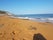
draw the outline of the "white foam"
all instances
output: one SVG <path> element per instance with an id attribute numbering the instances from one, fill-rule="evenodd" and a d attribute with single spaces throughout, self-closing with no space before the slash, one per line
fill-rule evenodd
<path id="1" fill-rule="evenodd" d="M 53 18 L 35 18 L 23 17 L 17 17 L 11 16 L 9 17 L 15 18 L 26 19 L 34 21 L 45 22 L 49 22 L 53 23 Z"/>

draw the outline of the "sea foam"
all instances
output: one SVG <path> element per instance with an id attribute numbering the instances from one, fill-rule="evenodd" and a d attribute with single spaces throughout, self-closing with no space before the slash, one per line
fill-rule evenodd
<path id="1" fill-rule="evenodd" d="M 49 22 L 53 23 L 53 18 L 33 18 L 25 17 L 21 17 L 9 16 L 13 18 L 17 18 L 29 20 L 41 22 Z"/>

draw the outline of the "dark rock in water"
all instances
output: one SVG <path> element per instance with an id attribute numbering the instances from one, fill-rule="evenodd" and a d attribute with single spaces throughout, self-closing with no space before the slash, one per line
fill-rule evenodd
<path id="1" fill-rule="evenodd" d="M 44 38 L 42 34 L 38 33 L 39 34 L 34 34 L 33 39 L 34 40 L 46 40 L 45 36 Z"/>

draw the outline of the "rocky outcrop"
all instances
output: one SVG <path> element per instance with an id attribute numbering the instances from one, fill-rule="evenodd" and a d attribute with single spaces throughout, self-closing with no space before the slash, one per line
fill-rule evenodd
<path id="1" fill-rule="evenodd" d="M 7 12 L 5 11 L 0 11 L 0 15 L 7 15 Z"/>
<path id="2" fill-rule="evenodd" d="M 5 11 L 1 11 L 0 9 L 0 16 L 5 16 L 3 15 L 12 16 L 14 14 L 10 14 L 12 13 Z"/>

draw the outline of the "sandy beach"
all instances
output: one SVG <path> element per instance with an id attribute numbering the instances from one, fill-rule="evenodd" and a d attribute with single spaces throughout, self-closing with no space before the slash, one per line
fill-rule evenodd
<path id="1" fill-rule="evenodd" d="M 53 0 L 0 0 L 0 40 L 53 40 Z"/>
<path id="2" fill-rule="evenodd" d="M 53 24 L 51 23 L 46 22 L 44 23 L 35 21 L 35 22 L 30 20 L 26 20 L 17 18 L 12 18 L 8 16 L 4 15 L 6 16 L 0 16 L 0 40 L 34 40 L 34 34 L 41 34 L 45 39 L 46 40 L 53 40 Z M 44 40 L 44 39 L 43 38 L 43 40 Z"/>

